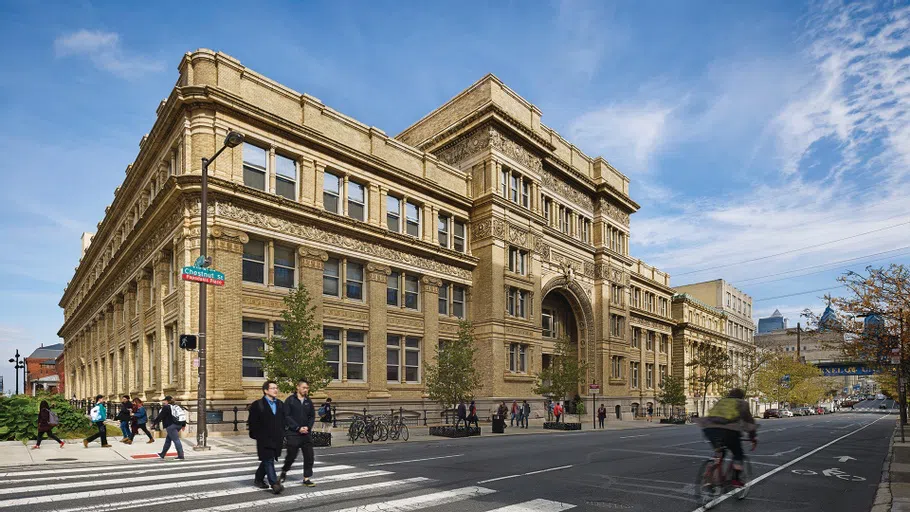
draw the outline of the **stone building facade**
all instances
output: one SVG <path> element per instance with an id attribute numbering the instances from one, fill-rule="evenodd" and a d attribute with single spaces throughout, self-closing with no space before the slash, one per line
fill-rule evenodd
<path id="1" fill-rule="evenodd" d="M 424 394 L 423 371 L 440 343 L 455 336 L 460 318 L 474 325 L 482 384 L 477 393 L 485 402 L 531 397 L 536 374 L 550 363 L 556 338 L 567 335 L 591 369 L 579 393 L 586 397 L 589 383 L 601 384 L 600 400 L 623 415 L 652 398 L 662 375 L 674 366 L 669 276 L 629 256 L 630 216 L 640 207 L 629 197 L 629 180 L 602 158 L 590 158 L 541 122 L 541 112 L 490 74 L 395 137 L 336 112 L 316 98 L 293 91 L 250 70 L 228 55 L 200 49 L 183 57 L 176 87 L 157 109 L 157 119 L 108 208 L 61 301 L 69 390 L 79 397 L 128 393 L 154 400 L 168 393 L 184 401 L 195 400 L 197 377 L 192 354 L 176 347 L 179 334 L 196 332 L 198 285 L 180 281 L 180 269 L 199 256 L 201 159 L 212 155 L 231 128 L 245 134 L 246 143 L 223 153 L 209 168 L 209 253 L 227 284 L 208 289 L 208 396 L 216 407 L 237 405 L 259 396 L 263 376 L 258 360 L 263 339 L 281 334 L 280 315 L 287 290 L 302 283 L 312 292 L 335 379 L 323 393 L 348 406 L 433 408 Z"/>

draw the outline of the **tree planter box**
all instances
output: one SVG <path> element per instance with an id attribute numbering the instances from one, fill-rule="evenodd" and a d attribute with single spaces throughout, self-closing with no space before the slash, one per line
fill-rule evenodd
<path id="1" fill-rule="evenodd" d="M 326 447 L 331 446 L 331 433 L 327 432 L 313 432 L 309 435 L 311 435 L 314 447 Z"/>
<path id="2" fill-rule="evenodd" d="M 686 423 L 686 419 L 671 419 L 663 418 L 659 420 L 661 424 L 677 424 L 682 425 Z"/>
<path id="3" fill-rule="evenodd" d="M 429 428 L 429 435 L 453 438 L 476 436 L 481 436 L 481 431 L 479 427 L 458 428 L 458 429 L 452 426 L 433 426 Z"/>
<path id="4" fill-rule="evenodd" d="M 581 423 L 567 423 L 559 422 L 561 423 L 551 422 L 546 422 L 542 425 L 544 429 L 569 431 L 574 430 L 581 430 Z"/>

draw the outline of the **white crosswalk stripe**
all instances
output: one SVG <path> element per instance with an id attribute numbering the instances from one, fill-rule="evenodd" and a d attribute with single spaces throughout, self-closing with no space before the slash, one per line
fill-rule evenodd
<path id="1" fill-rule="evenodd" d="M 7 478 L 40 475 L 54 475 L 84 473 L 111 470 L 118 470 L 122 471 L 131 466 L 122 463 L 116 465 L 98 466 L 92 466 L 89 470 L 84 466 L 37 470 L 29 470 L 0 473 L 0 479 Z M 181 466 L 210 465 L 215 461 L 219 462 L 242 461 L 257 461 L 256 457 L 251 456 L 201 460 L 188 460 L 181 462 Z M 138 466 L 157 462 L 154 458 L 132 462 Z M 316 461 L 316 464 L 324 464 L 324 462 Z"/>
<path id="2" fill-rule="evenodd" d="M 456 502 L 479 497 L 496 492 L 495 490 L 477 486 L 471 486 L 462 488 L 382 502 L 339 510 L 335 512 L 403 512 Z"/>
<path id="3" fill-rule="evenodd" d="M 488 511 L 491 512 L 555 512 L 575 508 L 575 505 L 543 499 L 537 499 L 526 502 L 507 506 Z"/>

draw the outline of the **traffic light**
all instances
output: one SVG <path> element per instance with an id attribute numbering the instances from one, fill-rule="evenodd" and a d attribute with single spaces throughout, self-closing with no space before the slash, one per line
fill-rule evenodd
<path id="1" fill-rule="evenodd" d="M 179 340 L 179 344 L 180 348 L 188 350 L 195 350 L 197 347 L 197 339 L 196 335 L 185 334 L 181 334 Z"/>

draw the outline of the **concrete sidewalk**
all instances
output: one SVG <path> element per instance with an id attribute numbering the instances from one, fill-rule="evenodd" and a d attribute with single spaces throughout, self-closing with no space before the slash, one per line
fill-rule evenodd
<path id="1" fill-rule="evenodd" d="M 109 436 L 108 441 L 112 448 L 103 448 L 97 440 L 85 448 L 81 439 L 66 439 L 64 449 L 52 440 L 43 440 L 40 449 L 33 449 L 34 441 L 26 443 L 11 441 L 0 442 L 0 467 L 40 464 L 55 464 L 77 462 L 115 462 L 155 458 L 163 447 L 164 438 L 156 438 L 152 444 L 148 444 L 145 434 L 139 434 L 132 445 L 121 443 L 118 436 Z M 195 436 L 181 437 L 186 458 L 226 455 L 238 453 L 256 453 L 255 442 L 244 431 L 235 436 L 211 437 L 207 441 L 211 449 L 206 451 L 194 451 Z M 593 425 L 583 423 L 581 431 L 543 430 L 543 420 L 532 420 L 527 429 L 507 426 L 504 434 L 493 434 L 489 423 L 480 423 L 483 436 L 509 436 L 539 434 L 554 435 L 567 435 L 594 431 Z M 614 421 L 606 423 L 606 428 L 597 430 L 613 431 L 668 427 L 675 426 L 639 420 Z M 352 444 L 347 438 L 347 428 L 333 428 L 333 446 L 328 449 L 367 445 L 362 439 Z M 444 437 L 430 436 L 426 426 L 409 426 L 409 441 L 425 441 L 452 440 Z M 404 441 L 385 441 L 371 444 L 400 444 Z M 167 455 L 176 456 L 173 445 Z"/>

